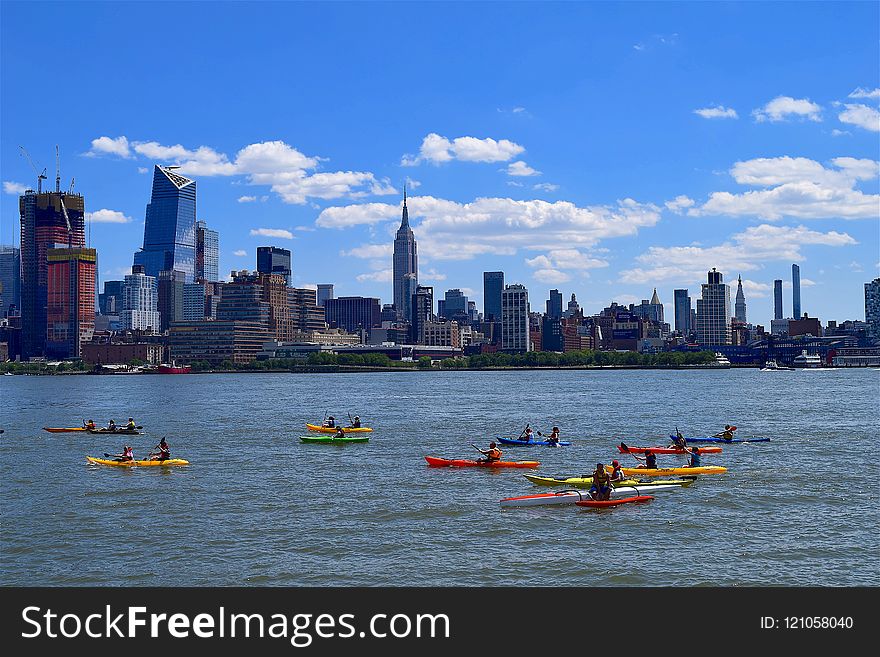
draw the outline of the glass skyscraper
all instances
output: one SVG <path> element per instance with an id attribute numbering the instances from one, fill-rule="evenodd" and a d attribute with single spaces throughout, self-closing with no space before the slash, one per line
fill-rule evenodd
<path id="1" fill-rule="evenodd" d="M 197 281 L 217 282 L 219 278 L 219 236 L 218 232 L 207 228 L 206 221 L 196 221 L 196 246 L 195 277 Z"/>
<path id="2" fill-rule="evenodd" d="M 404 195 L 401 224 L 396 234 L 393 246 L 392 273 L 393 285 L 393 302 L 398 319 L 410 319 L 405 315 L 409 306 L 408 291 L 412 291 L 412 283 L 405 283 L 405 277 L 409 274 L 414 274 L 416 286 L 418 282 L 418 267 L 417 246 L 412 229 L 409 224 L 406 200 L 406 191 L 404 188 Z"/>
<path id="3" fill-rule="evenodd" d="M 12 305 L 20 312 L 20 250 L 13 246 L 0 245 L 0 318 L 6 317 Z"/>
<path id="4" fill-rule="evenodd" d="M 269 247 L 258 247 L 257 252 L 257 272 L 265 274 L 279 274 L 284 276 L 288 287 L 290 287 L 292 282 L 292 260 L 291 251 L 278 247 L 271 246 Z"/>
<path id="5" fill-rule="evenodd" d="M 687 289 L 675 289 L 674 292 L 675 331 L 686 337 L 687 337 L 691 330 L 691 313 L 692 315 L 691 300 Z"/>
<path id="6" fill-rule="evenodd" d="M 549 294 L 549 298 L 546 303 L 546 314 L 551 318 L 558 319 L 562 317 L 563 310 L 562 309 L 562 296 L 558 289 L 552 289 Z"/>
<path id="7" fill-rule="evenodd" d="M 159 272 L 176 270 L 183 272 L 187 283 L 193 283 L 196 273 L 196 182 L 175 173 L 176 167 L 164 167 L 156 164 L 154 171 L 151 200 L 146 209 L 146 215 L 143 248 L 134 254 L 134 264 L 142 266 L 146 275 L 158 280 Z"/>
<path id="8" fill-rule="evenodd" d="M 783 319 L 784 315 L 783 304 L 783 286 L 782 288 L 783 281 L 780 279 L 774 279 L 774 319 Z"/>
<path id="9" fill-rule="evenodd" d="M 798 264 L 792 264 L 792 299 L 793 307 L 792 318 L 796 320 L 801 319 L 801 305 L 800 282 L 800 270 Z"/>
<path id="10" fill-rule="evenodd" d="M 483 297 L 484 303 L 484 320 L 501 322 L 501 303 L 502 293 L 504 289 L 504 273 L 500 271 L 495 272 L 483 272 L 484 293 Z"/>

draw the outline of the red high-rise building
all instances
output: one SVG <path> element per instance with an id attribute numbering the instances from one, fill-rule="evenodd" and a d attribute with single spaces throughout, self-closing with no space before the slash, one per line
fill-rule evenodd
<path id="1" fill-rule="evenodd" d="M 81 357 L 81 344 L 91 340 L 95 325 L 95 282 L 96 250 L 88 248 L 55 248 L 47 250 L 47 295 L 46 356 L 56 358 Z"/>

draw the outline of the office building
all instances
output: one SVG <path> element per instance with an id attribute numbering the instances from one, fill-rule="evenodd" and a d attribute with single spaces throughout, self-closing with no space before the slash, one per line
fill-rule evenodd
<path id="1" fill-rule="evenodd" d="M 263 274 L 274 274 L 284 276 L 287 286 L 292 285 L 292 256 L 290 250 L 278 247 L 270 246 L 266 247 L 258 247 L 257 252 L 257 272 Z"/>
<path id="2" fill-rule="evenodd" d="M 19 199 L 21 227 L 20 246 L 21 281 L 20 286 L 21 316 L 21 355 L 23 359 L 45 355 L 47 320 L 48 250 L 56 247 L 85 248 L 84 198 L 81 194 L 60 192 L 36 192 L 27 189 Z"/>
<path id="3" fill-rule="evenodd" d="M 800 278 L 800 267 L 796 264 L 792 264 L 792 301 L 793 305 L 792 318 L 797 319 L 801 318 L 801 301 Z"/>
<path id="4" fill-rule="evenodd" d="M 177 173 L 176 168 L 155 165 L 150 203 L 146 205 L 146 213 L 143 248 L 134 254 L 134 264 L 142 266 L 145 275 L 157 280 L 161 271 L 180 271 L 184 273 L 186 283 L 194 282 L 196 271 L 196 182 Z"/>
<path id="5" fill-rule="evenodd" d="M 691 300 L 687 289 L 675 289 L 673 295 L 675 317 L 674 324 L 675 331 L 683 336 L 687 337 L 691 330 Z"/>
<path id="6" fill-rule="evenodd" d="M 401 302 L 402 306 L 395 306 L 395 316 L 398 321 L 410 322 L 412 319 L 412 300 L 418 287 L 418 279 L 416 274 L 412 273 L 404 274 L 403 281 L 403 296 Z"/>
<path id="7" fill-rule="evenodd" d="M 219 319 L 212 321 L 190 321 L 174 322 L 169 331 L 168 343 L 170 359 L 180 364 L 199 362 L 206 362 L 212 365 L 220 365 L 226 361 L 236 364 L 246 364 L 254 361 L 269 338 L 265 325 L 251 322 Z"/>
<path id="8" fill-rule="evenodd" d="M 454 321 L 441 322 L 431 321 L 427 321 L 421 327 L 422 335 L 421 339 L 417 344 L 429 346 L 441 346 L 461 348 L 461 337 L 458 323 Z"/>
<path id="9" fill-rule="evenodd" d="M 467 296 L 459 289 L 450 289 L 445 292 L 443 311 L 443 316 L 451 320 L 455 320 L 460 324 L 467 324 L 469 320 L 468 305 L 469 301 Z"/>
<path id="10" fill-rule="evenodd" d="M 371 298 L 356 296 L 327 299 L 324 306 L 326 321 L 333 328 L 340 328 L 350 333 L 360 330 L 370 331 L 374 326 L 379 326 L 380 302 L 379 298 Z"/>
<path id="11" fill-rule="evenodd" d="M 483 318 L 485 322 L 501 322 L 501 299 L 504 288 L 504 273 L 500 271 L 483 273 L 483 293 L 484 309 Z"/>
<path id="12" fill-rule="evenodd" d="M 576 299 L 576 295 L 572 293 L 570 301 L 568 302 L 566 311 L 563 312 L 563 318 L 567 318 L 578 317 L 582 315 L 581 309 Z"/>
<path id="13" fill-rule="evenodd" d="M 160 319 L 158 308 L 158 287 L 156 278 L 145 274 L 145 269 L 143 265 L 133 265 L 131 274 L 125 276 L 122 292 L 122 309 L 120 313 L 120 324 L 125 329 L 154 333 L 159 331 Z"/>
<path id="14" fill-rule="evenodd" d="M 655 287 L 653 293 L 651 300 L 642 300 L 638 306 L 634 304 L 630 306 L 630 311 L 642 318 L 659 324 L 664 324 L 664 307 L 659 298 Z"/>
<path id="15" fill-rule="evenodd" d="M 562 296 L 558 289 L 552 289 L 549 294 L 549 298 L 546 302 L 546 316 L 552 319 L 561 319 L 563 313 L 562 306 Z"/>
<path id="16" fill-rule="evenodd" d="M 411 301 L 412 307 L 412 316 L 410 330 L 411 339 L 414 344 L 424 344 L 426 324 L 434 321 L 435 317 L 433 311 L 433 286 L 420 286 L 416 287 L 416 291 Z"/>
<path id="17" fill-rule="evenodd" d="M 47 310 L 46 357 L 62 359 L 81 357 L 81 345 L 91 340 L 95 325 L 95 282 L 96 250 L 87 248 L 56 248 L 47 250 Z"/>
<path id="18" fill-rule="evenodd" d="M 21 280 L 20 251 L 17 247 L 4 245 L 0 245 L 0 319 L 7 317 L 11 313 L 20 315 L 20 286 Z"/>
<path id="19" fill-rule="evenodd" d="M 531 350 L 529 335 L 529 306 L 527 289 L 521 284 L 507 285 L 502 293 L 501 316 L 501 345 L 503 350 L 509 352 L 526 352 Z"/>
<path id="20" fill-rule="evenodd" d="M 208 317 L 206 313 L 207 285 L 202 282 L 183 284 L 183 290 L 182 315 L 175 321 L 200 321 L 204 320 Z"/>
<path id="21" fill-rule="evenodd" d="M 783 281 L 777 278 L 774 282 L 774 314 L 773 319 L 784 319 L 783 298 Z"/>
<path id="22" fill-rule="evenodd" d="M 163 333 L 167 331 L 171 322 L 183 320 L 183 314 L 185 276 L 182 271 L 160 271 L 157 283 L 157 306 L 160 317 L 159 331 Z"/>
<path id="23" fill-rule="evenodd" d="M 105 281 L 104 286 L 104 292 L 99 295 L 99 310 L 100 314 L 118 316 L 122 309 L 122 292 L 124 281 Z"/>
<path id="24" fill-rule="evenodd" d="M 200 281 L 215 282 L 219 281 L 219 233 L 214 230 L 208 229 L 206 222 L 201 220 L 196 222 L 195 280 Z"/>
<path id="25" fill-rule="evenodd" d="M 864 284 L 865 294 L 865 321 L 868 327 L 868 334 L 873 337 L 880 338 L 880 276 L 872 281 Z"/>
<path id="26" fill-rule="evenodd" d="M 697 300 L 696 320 L 697 343 L 706 346 L 731 344 L 731 322 L 729 286 L 723 283 L 723 275 L 714 268 L 708 274 L 708 282 L 701 285 L 701 298 Z"/>
<path id="27" fill-rule="evenodd" d="M 743 324 L 747 324 L 747 316 L 746 303 L 742 286 L 741 274 L 738 278 L 738 285 L 735 299 L 734 316 L 737 321 Z"/>
<path id="28" fill-rule="evenodd" d="M 269 338 L 284 341 L 291 341 L 295 328 L 292 317 L 287 279 L 282 273 L 266 273 L 242 271 L 232 271 L 232 281 L 223 285 L 221 297 L 218 305 L 217 316 L 219 320 L 241 321 L 264 325 L 269 333 Z"/>
<path id="29" fill-rule="evenodd" d="M 409 274 L 413 274 L 416 279 L 415 283 L 418 284 L 418 267 L 417 246 L 412 229 L 410 228 L 406 200 L 406 192 L 404 188 L 404 195 L 401 224 L 397 232 L 393 246 L 393 268 L 392 272 L 393 282 L 393 302 L 399 319 L 408 319 L 406 312 L 408 301 L 412 297 L 406 294 L 405 283 L 405 277 Z M 413 287 L 410 282 L 409 289 Z"/>
<path id="30" fill-rule="evenodd" d="M 317 284 L 317 305 L 324 308 L 325 300 L 334 298 L 334 284 Z"/>
<path id="31" fill-rule="evenodd" d="M 317 304 L 317 291 L 305 288 L 288 288 L 288 301 L 290 308 L 291 320 L 296 333 L 307 333 L 323 331 L 326 327 L 325 318 L 325 308 Z"/>

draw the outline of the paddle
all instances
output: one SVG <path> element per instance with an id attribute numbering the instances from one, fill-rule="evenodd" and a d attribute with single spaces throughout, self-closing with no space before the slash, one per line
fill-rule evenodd
<path id="1" fill-rule="evenodd" d="M 520 439 L 521 440 L 526 433 L 527 430 L 529 429 L 530 425 L 528 422 L 525 428 L 524 428 L 520 434 L 518 439 Z"/>

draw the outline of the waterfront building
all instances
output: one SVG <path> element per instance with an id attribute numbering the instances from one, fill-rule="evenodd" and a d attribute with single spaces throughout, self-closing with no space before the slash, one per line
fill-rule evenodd
<path id="1" fill-rule="evenodd" d="M 268 332 L 264 324 L 253 322 L 218 319 L 211 321 L 185 321 L 173 323 L 169 331 L 168 342 L 169 357 L 172 361 L 182 364 L 204 361 L 212 365 L 220 365 L 226 361 L 237 364 L 246 364 L 254 361 L 269 337 Z"/>
<path id="2" fill-rule="evenodd" d="M 326 328 L 325 315 L 325 308 L 317 304 L 317 291 L 306 288 L 291 288 L 287 290 L 292 325 L 295 332 L 309 332 L 322 331 Z"/>
<path id="3" fill-rule="evenodd" d="M 130 363 L 134 358 L 146 364 L 155 365 L 165 362 L 164 354 L 165 348 L 163 344 L 157 343 L 133 342 L 96 342 L 83 342 L 81 352 L 83 361 L 89 364 L 99 364 L 104 365 L 117 364 L 121 365 Z"/>
<path id="4" fill-rule="evenodd" d="M 803 318 L 796 318 L 789 321 L 788 330 L 788 335 L 792 337 L 804 335 L 817 337 L 821 337 L 823 333 L 820 321 L 816 318 L 811 318 L 804 314 Z"/>
<path id="5" fill-rule="evenodd" d="M 290 250 L 273 246 L 258 247 L 257 252 L 257 273 L 269 275 L 274 274 L 284 277 L 286 286 L 292 285 L 292 256 Z"/>
<path id="6" fill-rule="evenodd" d="M 316 298 L 318 306 L 323 308 L 326 300 L 334 298 L 334 284 L 317 284 L 317 294 Z"/>
<path id="7" fill-rule="evenodd" d="M 134 264 L 142 266 L 145 275 L 157 279 L 161 271 L 184 271 L 185 282 L 190 283 L 195 280 L 196 242 L 196 182 L 177 173 L 177 167 L 154 165 L 151 201 L 146 205 L 146 212 L 143 248 L 134 254 Z"/>
<path id="8" fill-rule="evenodd" d="M 183 320 L 183 313 L 185 274 L 181 271 L 163 271 L 159 272 L 157 284 L 157 306 L 160 318 L 159 331 L 163 333 L 167 331 L 171 322 Z"/>
<path id="9" fill-rule="evenodd" d="M 774 282 L 774 315 L 773 319 L 780 320 L 784 318 L 783 301 L 783 281 L 777 278 Z"/>
<path id="10" fill-rule="evenodd" d="M 796 264 L 792 264 L 792 301 L 793 305 L 792 318 L 797 319 L 801 317 L 801 301 L 800 278 L 800 267 Z"/>
<path id="11" fill-rule="evenodd" d="M 697 342 L 701 345 L 707 346 L 714 345 L 728 345 L 731 341 L 731 328 L 730 297 L 729 286 L 723 283 L 723 275 L 714 268 L 708 274 L 708 282 L 701 285 L 701 298 L 697 300 L 696 319 Z"/>
<path id="12" fill-rule="evenodd" d="M 133 330 L 151 333 L 159 330 L 160 320 L 158 309 L 158 288 L 156 278 L 145 274 L 144 265 L 133 265 L 131 274 L 125 276 L 122 291 L 122 309 L 120 313 L 120 321 L 123 328 L 127 330 Z"/>
<path id="13" fill-rule="evenodd" d="M 735 301 L 734 317 L 735 317 L 737 321 L 743 324 L 747 324 L 747 316 L 746 303 L 742 286 L 741 274 L 738 277 L 738 283 Z"/>
<path id="14" fill-rule="evenodd" d="M 483 318 L 485 322 L 499 322 L 501 319 L 501 303 L 502 293 L 504 289 L 504 272 L 499 271 L 483 273 L 483 293 L 484 309 Z"/>
<path id="15" fill-rule="evenodd" d="M 218 319 L 253 322 L 265 325 L 271 338 L 286 341 L 290 340 L 295 328 L 291 313 L 291 307 L 289 295 L 288 280 L 282 273 L 265 273 L 243 270 L 232 272 L 232 281 L 223 285 L 221 297 L 218 307 Z"/>
<path id="16" fill-rule="evenodd" d="M 873 337 L 880 338 L 880 276 L 872 281 L 864 284 L 865 294 L 865 321 L 868 326 L 868 333 Z"/>
<path id="17" fill-rule="evenodd" d="M 549 298 L 546 302 L 546 316 L 552 319 L 561 319 L 563 311 L 562 308 L 562 295 L 557 288 L 549 291 Z"/>
<path id="18" fill-rule="evenodd" d="M 124 281 L 105 281 L 104 286 L 104 292 L 100 294 L 98 303 L 99 311 L 102 315 L 107 315 L 118 316 L 122 308 L 122 292 Z"/>
<path id="19" fill-rule="evenodd" d="M 196 222 L 195 280 L 200 281 L 217 282 L 219 278 L 219 233 L 214 230 L 208 229 L 206 222 L 201 220 Z"/>
<path id="20" fill-rule="evenodd" d="M 429 321 L 424 323 L 421 328 L 422 332 L 422 340 L 418 343 L 430 346 L 443 346 L 457 348 L 461 348 L 461 339 L 459 325 L 456 321 L 449 321 L 443 322 Z"/>
<path id="21" fill-rule="evenodd" d="M 0 245 L 0 319 L 7 317 L 10 313 L 15 314 L 20 314 L 21 278 L 20 249 L 7 245 Z"/>
<path id="22" fill-rule="evenodd" d="M 424 330 L 427 323 L 435 321 L 435 317 L 433 311 L 433 286 L 420 286 L 416 287 L 416 292 L 411 301 L 413 311 L 410 329 L 410 335 L 413 344 L 424 344 L 425 336 Z"/>
<path id="23" fill-rule="evenodd" d="M 380 302 L 378 298 L 370 298 L 358 296 L 349 296 L 325 300 L 325 308 L 326 322 L 333 328 L 340 328 L 352 333 L 362 329 L 368 331 L 374 327 L 380 325 Z"/>
<path id="24" fill-rule="evenodd" d="M 527 352 L 531 350 L 529 335 L 529 305 L 527 288 L 519 283 L 505 286 L 502 293 L 501 314 L 501 346 L 504 351 L 513 352 Z"/>
<path id="25" fill-rule="evenodd" d="M 780 319 L 775 319 L 771 320 L 771 335 L 789 335 L 789 324 L 791 320 L 787 318 L 782 318 Z"/>
<path id="26" fill-rule="evenodd" d="M 581 316 L 582 314 L 579 304 L 576 299 L 576 295 L 572 293 L 570 301 L 568 302 L 566 311 L 563 312 L 563 317 L 567 319 L 572 317 Z"/>
<path id="27" fill-rule="evenodd" d="M 26 359 L 45 355 L 47 332 L 47 318 L 48 250 L 56 247 L 85 248 L 84 198 L 81 194 L 61 192 L 36 192 L 29 189 L 19 199 L 20 219 L 21 223 L 20 252 L 21 281 L 20 286 L 21 318 L 21 358 Z"/>
<path id="28" fill-rule="evenodd" d="M 673 294 L 675 319 L 674 324 L 675 331 L 683 336 L 687 337 L 691 329 L 690 318 L 691 320 L 691 300 L 686 289 L 675 289 Z"/>
<path id="29" fill-rule="evenodd" d="M 360 344 L 361 340 L 359 335 L 345 332 L 340 329 L 329 329 L 323 328 L 319 330 L 298 331 L 294 335 L 294 343 L 326 344 L 329 345 L 349 345 Z"/>
<path id="30" fill-rule="evenodd" d="M 95 284 L 96 250 L 87 248 L 56 248 L 47 250 L 47 306 L 46 357 L 62 359 L 81 357 L 81 344 L 91 341 L 95 326 Z"/>
<path id="31" fill-rule="evenodd" d="M 415 275 L 415 284 L 418 285 L 418 267 L 417 246 L 412 229 L 410 228 L 406 200 L 406 191 L 404 187 L 404 194 L 401 224 L 397 232 L 393 245 L 393 267 L 392 271 L 393 285 L 393 302 L 399 319 L 409 319 L 406 314 L 411 296 L 407 298 L 405 282 L 405 277 L 410 274 Z M 409 288 L 411 292 L 413 287 L 410 282 Z"/>

